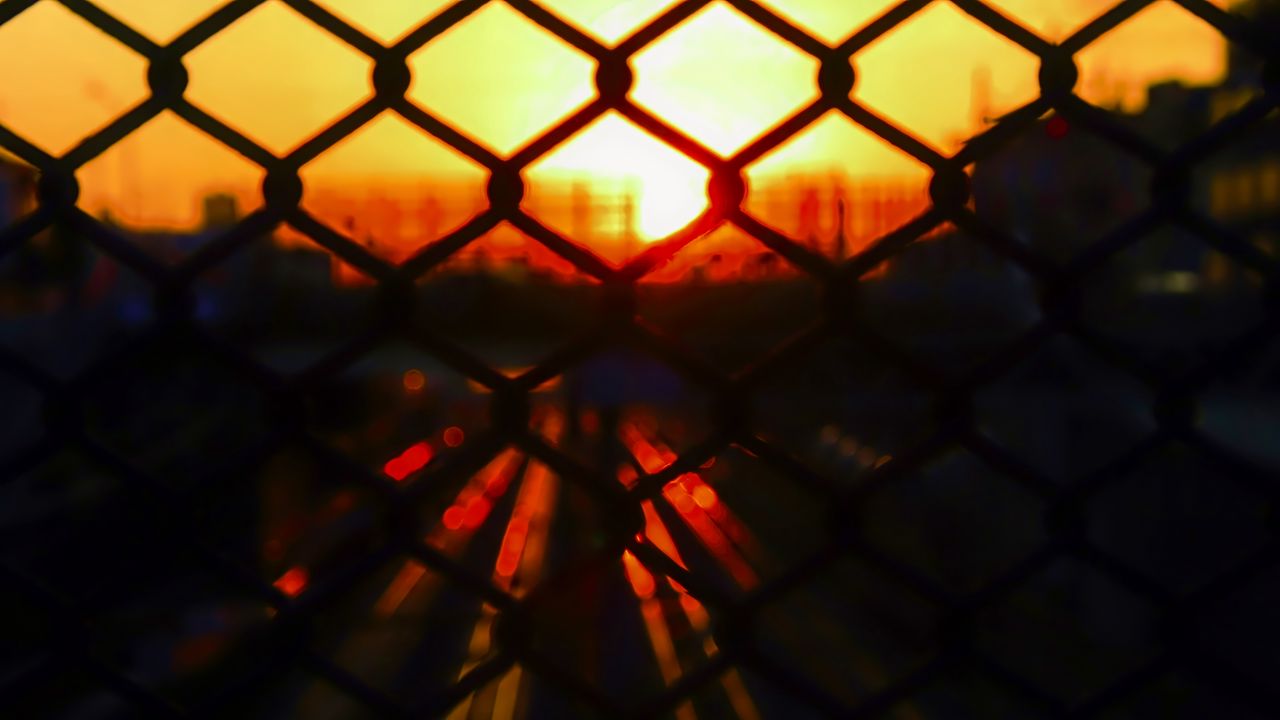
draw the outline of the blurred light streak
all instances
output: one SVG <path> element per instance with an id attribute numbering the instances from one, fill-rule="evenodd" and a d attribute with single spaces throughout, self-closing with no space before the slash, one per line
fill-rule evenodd
<path id="1" fill-rule="evenodd" d="M 557 481 L 546 466 L 531 460 L 525 467 L 513 510 L 506 527 L 494 569 L 494 585 L 506 591 L 533 586 L 542 572 L 551 521 L 554 513 Z M 471 508 L 483 506 L 486 517 L 494 501 L 503 495 L 514 480 L 524 458 L 513 449 L 509 449 L 487 467 L 459 495 L 453 506 L 445 513 L 444 524 L 448 527 L 450 511 L 459 510 L 464 502 L 468 503 L 466 530 L 473 530 Z M 491 684 L 467 697 L 448 714 L 449 719 L 466 720 L 475 714 L 477 696 L 490 693 L 487 716 L 494 719 L 511 720 L 516 716 L 522 684 L 521 668 L 517 666 L 507 671 L 495 686 Z M 487 603 L 474 628 L 468 650 L 468 658 L 461 668 L 457 678 L 462 679 L 487 657 L 492 647 L 492 626 L 497 612 Z M 558 411 L 539 412 L 535 417 L 535 424 L 553 442 L 559 440 L 563 427 L 563 417 Z M 473 495 L 481 485 L 483 495 Z M 465 533 L 452 533 L 449 537 L 456 537 Z"/>
<path id="2" fill-rule="evenodd" d="M 427 465 L 434 458 L 434 450 L 427 442 L 423 441 L 410 446 L 400 455 L 384 464 L 384 473 L 398 482 L 401 482 Z"/>
<path id="3" fill-rule="evenodd" d="M 622 557 L 624 572 L 636 596 L 642 600 L 652 599 L 656 591 L 656 583 L 653 576 L 630 551 L 625 550 Z"/>
<path id="4" fill-rule="evenodd" d="M 273 583 L 274 587 L 282 593 L 291 598 L 296 598 L 304 591 L 309 581 L 309 575 L 305 568 L 299 567 L 295 567 L 288 570 Z"/>
<path id="5" fill-rule="evenodd" d="M 646 473 L 653 474 L 658 473 L 676 461 L 676 455 L 668 450 L 664 451 L 653 443 L 648 440 L 638 424 L 633 422 L 629 422 L 620 427 L 619 432 L 624 443 Z"/>
<path id="6" fill-rule="evenodd" d="M 486 485 L 493 477 L 510 469 L 513 474 L 524 457 L 514 448 L 509 448 L 494 459 L 462 488 L 449 508 L 444 511 L 440 523 L 429 532 L 425 540 L 440 547 L 447 554 L 456 554 L 466 545 L 471 533 L 462 530 L 466 502 L 480 492 L 476 487 Z M 399 572 L 375 604 L 374 613 L 381 617 L 390 617 L 397 612 L 412 592 L 416 589 L 426 573 L 426 568 L 414 561 L 406 561 Z M 434 594 L 435 583 L 421 589 L 426 602 Z"/>
<path id="7" fill-rule="evenodd" d="M 736 545 L 740 543 L 755 547 L 754 541 L 709 485 L 697 473 L 687 473 L 664 486 L 663 495 L 704 545 L 742 588 L 749 589 L 759 583 L 758 575 Z M 677 455 L 657 439 L 648 437 L 637 423 L 627 423 L 619 430 L 628 449 L 648 473 L 658 472 L 675 461 Z M 703 503 L 697 502 L 700 494 Z"/>
<path id="8" fill-rule="evenodd" d="M 546 469 L 540 463 L 532 462 L 527 470 L 503 539 L 495 567 L 495 576 L 509 580 L 515 575 L 520 566 L 520 561 L 526 546 L 534 517 L 547 501 L 545 485 Z"/>
<path id="9" fill-rule="evenodd" d="M 647 632 L 661 673 L 668 686 L 675 684 L 681 677 L 682 671 L 671 635 L 669 626 L 663 614 L 661 602 L 651 597 L 641 600 L 641 610 Z M 693 720 L 697 717 L 691 701 L 685 701 L 676 708 L 675 715 L 679 720 Z"/>
<path id="10" fill-rule="evenodd" d="M 710 633 L 710 618 L 704 606 L 672 578 L 667 577 L 668 584 L 678 593 L 679 606 L 695 632 L 705 637 L 704 650 L 709 658 L 719 651 Z M 651 501 L 645 501 L 642 506 L 646 521 L 645 536 L 660 550 L 680 566 L 686 567 L 674 541 Z M 749 720 L 757 720 L 759 713 L 737 670 L 730 669 L 721 676 L 722 684 L 737 717 Z M 644 603 L 658 602 L 654 599 L 657 588 L 653 575 L 628 551 L 623 556 L 624 568 L 637 596 Z M 656 654 L 663 652 L 665 637 L 669 646 L 670 631 L 669 624 L 659 628 L 650 627 L 650 617 L 646 615 L 646 627 Z M 692 715 L 693 707 L 687 707 L 687 712 Z"/>
<path id="11" fill-rule="evenodd" d="M 695 534 L 699 540 L 716 558 L 721 565 L 743 589 L 749 589 L 755 586 L 759 580 L 757 574 L 725 532 L 707 512 L 699 507 L 685 487 L 682 480 L 673 481 L 664 488 L 664 497 L 675 507 L 686 524 Z"/>

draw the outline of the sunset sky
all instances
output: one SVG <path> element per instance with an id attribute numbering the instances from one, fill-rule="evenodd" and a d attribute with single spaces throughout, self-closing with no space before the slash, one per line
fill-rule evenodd
<path id="1" fill-rule="evenodd" d="M 412 57 L 412 100 L 501 155 L 509 154 L 593 96 L 593 63 L 502 3 L 493 2 Z M 370 61 L 274 0 L 242 19 L 184 59 L 191 75 L 187 98 L 276 153 L 282 154 L 368 96 Z M 722 3 L 713 3 L 632 61 L 637 77 L 632 98 L 724 156 L 815 98 L 816 64 Z M 974 87 L 986 87 L 991 114 L 1012 109 L 1036 96 L 1036 60 L 942 0 L 854 57 L 860 78 L 854 97 L 948 153 L 977 127 Z M 0 29 L 0 63 L 7 77 L 0 89 L 0 122 L 52 152 L 59 154 L 146 95 L 145 62 L 50 0 L 44 0 Z M 107 206 L 137 224 L 183 226 L 194 223 L 199 198 L 211 191 L 233 191 L 252 206 L 260 170 L 166 113 L 81 170 L 82 204 L 95 213 Z M 610 114 L 528 172 L 535 195 L 539 182 L 581 179 L 636 191 L 641 231 L 656 235 L 671 231 L 699 209 L 704 173 L 620 117 Z M 1223 44 L 1213 30 L 1168 0 L 1158 3 L 1081 55 L 1081 93 L 1094 102 L 1140 107 L 1145 85 L 1164 78 L 1209 83 L 1223 71 Z M 484 171 L 397 117 L 386 114 L 304 170 L 309 194 L 451 184 L 482 189 Z M 831 115 L 752 170 L 753 184 L 797 172 L 840 172 L 853 177 L 901 177 L 918 171 L 912 162 L 845 120 Z M 546 5 L 611 45 L 672 3 L 667 0 L 542 0 Z M 826 42 L 836 43 L 895 3 L 891 1 L 769 0 L 770 5 Z M 439 0 L 323 0 L 324 5 L 388 44 L 450 3 Z M 95 0 L 98 5 L 162 43 L 220 4 L 217 0 Z M 988 0 L 1048 38 L 1062 38 L 1115 2 L 1111 0 Z"/>

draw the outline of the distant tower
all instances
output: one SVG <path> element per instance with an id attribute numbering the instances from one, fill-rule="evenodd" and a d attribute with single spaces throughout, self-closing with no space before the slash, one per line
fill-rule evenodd
<path id="1" fill-rule="evenodd" d="M 985 65 L 975 67 L 972 74 L 971 105 L 971 112 L 974 132 L 980 132 L 993 122 L 992 101 L 992 75 L 989 67 Z"/>
<path id="2" fill-rule="evenodd" d="M 838 191 L 836 207 L 836 228 L 834 252 L 836 260 L 843 260 L 847 255 L 848 248 L 847 235 L 847 202 L 843 186 Z"/>
<path id="3" fill-rule="evenodd" d="M 440 235 L 442 211 L 439 202 L 433 194 L 425 198 L 419 208 L 419 225 L 420 231 L 426 240 L 436 240 Z"/>
<path id="4" fill-rule="evenodd" d="M 814 247 L 818 247 L 819 220 L 821 201 L 817 189 L 811 184 L 806 184 L 802 190 L 799 206 L 798 231 L 798 237 L 809 242 Z"/>
<path id="5" fill-rule="evenodd" d="M 624 257 L 630 258 L 637 245 L 637 236 L 635 202 L 635 197 L 633 188 L 629 186 L 625 191 L 623 196 L 622 219 L 622 237 Z"/>
<path id="6" fill-rule="evenodd" d="M 202 218 L 204 229 L 209 230 L 224 229 L 234 226 L 240 218 L 238 202 L 234 195 L 227 193 L 216 193 L 206 196 L 203 200 Z"/>
<path id="7" fill-rule="evenodd" d="M 573 240 L 580 243 L 588 243 L 591 235 L 591 226 L 592 216 L 591 199 L 586 184 L 580 181 L 574 181 L 571 192 L 571 207 Z"/>
<path id="8" fill-rule="evenodd" d="M 1255 55 L 1246 50 L 1244 46 L 1236 43 L 1227 43 L 1229 82 L 1250 85 L 1256 85 L 1261 79 L 1262 61 Z M 1234 13 L 1245 16 L 1266 34 L 1274 37 L 1280 30 L 1280 0 L 1249 0 L 1240 3 L 1232 9 Z"/>

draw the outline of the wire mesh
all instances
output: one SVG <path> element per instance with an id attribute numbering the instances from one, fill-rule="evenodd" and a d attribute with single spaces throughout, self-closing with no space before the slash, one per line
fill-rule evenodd
<path id="1" fill-rule="evenodd" d="M 632 100 L 632 59 L 711 3 L 677 2 L 611 47 L 532 0 L 506 0 L 506 5 L 589 57 L 596 65 L 595 98 L 504 159 L 408 99 L 411 57 L 491 3 L 460 0 L 388 45 L 310 0 L 284 0 L 286 5 L 373 62 L 371 97 L 281 157 L 189 101 L 183 59 L 260 5 L 262 0 L 231 1 L 161 45 L 87 0 L 59 3 L 147 59 L 150 96 L 58 157 L 0 124 L 0 144 L 38 171 L 38 205 L 0 233 L 0 253 L 16 254 L 44 232 L 75 234 L 145 282 L 154 296 L 144 328 L 104 357 L 89 358 L 69 379 L 8 349 L 0 350 L 0 367 L 43 401 L 43 427 L 5 461 L 8 483 L 74 449 L 80 459 L 63 473 L 116 486 L 131 502 L 64 517 L 59 528 L 10 526 L 5 541 L 31 548 L 65 535 L 77 553 L 36 555 L 44 568 L 90 576 L 101 588 L 77 598 L 8 560 L 2 567 L 7 609 L 3 688 L 8 716 L 293 715 L 327 717 L 289 687 L 324 684 L 324 707 L 345 707 L 355 716 L 479 716 L 518 671 L 556 698 L 539 707 L 548 716 L 753 715 L 777 712 L 862 717 L 1145 716 L 1129 702 L 1172 681 L 1177 699 L 1193 684 L 1224 700 L 1212 708 L 1240 717 L 1276 713 L 1276 687 L 1261 655 L 1216 647 L 1209 622 L 1249 591 L 1275 602 L 1277 488 L 1272 470 L 1204 431 L 1199 397 L 1269 359 L 1277 331 L 1275 259 L 1191 201 L 1199 167 L 1260 127 L 1275 130 L 1277 47 L 1264 27 L 1203 0 L 1176 2 L 1259 60 L 1261 92 L 1194 137 L 1165 148 L 1078 96 L 1076 55 L 1152 3 L 1124 0 L 1056 44 L 981 0 L 952 0 L 952 5 L 1040 60 L 1040 95 L 946 156 L 852 97 L 859 52 L 931 5 L 923 0 L 901 2 L 839 44 L 830 45 L 755 0 L 726 0 L 728 5 L 819 64 L 818 98 L 726 158 Z M 710 207 L 689 227 L 616 266 L 527 211 L 523 172 L 611 110 L 708 170 Z M 388 110 L 486 169 L 486 208 L 464 225 L 395 264 L 319 221 L 303 207 L 301 168 Z M 790 140 L 832 110 L 921 162 L 932 172 L 927 209 L 850 257 L 832 259 L 770 227 L 745 209 L 745 167 Z M 265 204 L 170 266 L 78 207 L 76 171 L 166 110 L 262 168 Z M 415 321 L 418 282 L 504 221 L 537 241 L 601 287 L 600 315 L 530 369 L 509 376 L 429 324 Z M 283 224 L 295 229 L 373 282 L 372 305 L 349 341 L 302 374 L 283 374 L 203 326 L 196 289 L 202 278 Z M 723 225 L 752 237 L 819 287 L 808 328 L 731 373 L 637 315 L 643 279 Z M 970 196 L 983 188 L 968 172 L 1056 122 L 1084 128 L 1111 154 L 1134 158 L 1151 178 L 1147 207 L 1064 263 L 1045 256 L 974 211 Z M 1132 337 L 1107 335 L 1088 322 L 1087 284 L 1158 226 L 1173 226 L 1259 276 L 1262 311 L 1241 330 L 1188 360 L 1152 356 Z M 1037 313 L 974 363 L 941 371 L 869 318 L 879 305 L 865 278 L 886 262 L 907 256 L 945 225 L 959 229 L 982 252 L 1030 277 Z M 1141 437 L 1115 439 L 1117 452 L 1065 485 L 989 436 L 981 426 L 984 388 L 1008 378 L 1056 338 L 1069 338 L 1090 360 L 1139 388 L 1155 422 Z M 398 341 L 485 389 L 487 419 L 460 452 L 437 464 L 410 448 L 381 474 L 352 459 L 316 430 L 317 417 L 345 409 L 310 401 L 328 380 Z M 514 473 L 553 473 L 596 522 L 592 536 L 559 571 L 519 591 L 479 572 L 425 535 L 416 509 L 439 486 Z M 620 349 L 653 357 L 706 397 L 708 433 L 683 449 L 647 439 L 626 485 L 614 476 L 622 457 L 578 457 L 548 436 L 533 399 L 539 389 L 591 356 Z M 882 372 L 883 404 L 919 406 L 920 432 L 846 483 L 756 432 L 750 409 L 784 417 L 796 360 L 823 343 L 857 350 L 856 373 Z M 574 650 L 555 619 L 575 613 L 575 591 L 619 559 L 636 589 L 668 582 L 708 646 L 705 662 L 664 677 L 658 692 L 633 692 L 626 665 L 579 673 L 562 662 Z M 735 489 L 747 503 L 776 503 L 779 563 L 752 583 L 728 586 L 652 532 L 656 501 L 694 486 L 679 485 L 727 453 L 739 453 L 772 477 Z M 207 649 L 217 669 L 186 690 L 136 675 L 111 652 L 112 642 L 155 630 L 158 620 L 137 616 L 124 628 L 98 624 L 110 602 L 154 592 L 142 578 L 195 566 L 209 585 L 151 597 L 155 607 L 232 596 L 266 607 L 233 650 Z M 1162 569 L 1104 547 L 1090 525 L 1121 506 L 1155 501 L 1156 491 L 1125 497 L 1130 472 L 1154 461 L 1159 475 L 1206 483 L 1201 506 L 1170 532 L 1187 532 L 1214 497 L 1247 492 L 1242 512 L 1264 515 L 1264 538 L 1223 535 L 1205 562 L 1214 571 L 1190 587 L 1191 565 Z M 256 568 L 251 485 L 284 447 L 338 489 L 362 498 L 338 570 L 264 579 Z M 1089 592 L 1125 595 L 1107 606 L 1125 634 L 1124 602 L 1155 618 L 1154 647 L 1127 665 L 1094 648 L 1069 657 L 1065 666 L 1103 673 L 1098 681 L 1063 696 L 1061 665 L 1009 664 L 989 643 L 990 618 L 1035 658 L 1071 645 L 1046 633 L 1063 619 L 1038 614 L 1019 627 L 1009 606 L 1047 575 L 1100 578 Z M 974 526 L 1031 524 L 1035 543 L 974 582 L 940 578 L 894 552 L 901 535 L 931 520 L 927 509 L 898 515 L 933 464 L 959 454 L 983 464 L 993 490 L 948 494 L 970 523 L 941 527 L 939 544 L 959 554 Z M 823 667 L 858 666 L 885 626 L 921 625 L 907 633 L 930 652 L 875 682 L 824 673 L 779 651 L 777 609 L 834 575 L 854 577 L 843 588 L 898 587 L 847 599 L 849 611 L 876 603 L 877 611 Z M 431 579 L 453 598 L 421 645 L 443 642 L 481 617 L 493 643 L 461 670 L 441 668 L 391 621 L 377 635 L 357 632 L 354 605 L 341 600 L 389 563 Z M 213 437 L 166 436 L 181 419 L 154 408 L 177 357 L 200 364 L 202 392 L 184 405 L 217 418 Z M 402 661 L 410 695 L 377 686 L 343 661 L 343 651 Z M 133 422 L 147 442 L 173 443 L 177 457 L 157 465 L 103 437 Z M 138 568 L 96 575 L 91 544 L 126 535 Z M 749 707 L 732 688 L 745 682 L 782 700 Z M 949 684 L 993 701 L 979 710 L 936 688 Z M 0 27 L 36 4 L 35 0 L 0 2 Z M 257 402 L 228 401 L 218 383 L 251 388 Z M 583 631 L 591 643 L 613 642 L 604 623 Z M 122 421 L 99 416 L 103 405 L 121 409 Z M 723 686 L 727 706 L 705 699 Z M 214 625 L 235 621 L 209 610 Z"/>

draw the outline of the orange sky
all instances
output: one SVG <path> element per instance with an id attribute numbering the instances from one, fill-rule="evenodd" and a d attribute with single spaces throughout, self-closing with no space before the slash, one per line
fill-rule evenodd
<path id="1" fill-rule="evenodd" d="M 411 58 L 414 100 L 500 154 L 508 154 L 593 96 L 593 63 L 499 2 L 494 2 Z M 273 0 L 185 58 L 191 77 L 187 98 L 281 154 L 368 96 L 369 61 Z M 814 98 L 816 64 L 722 3 L 714 3 L 636 58 L 634 99 L 725 156 Z M 854 58 L 860 75 L 855 97 L 942 150 L 951 152 L 974 128 L 974 77 L 988 75 L 991 112 L 1006 111 L 1036 96 L 1036 60 L 940 0 Z M 146 95 L 144 62 L 50 0 L 44 0 L 0 29 L 0 66 L 7 70 L 0 92 L 0 121 L 52 152 L 61 152 Z M 194 224 L 199 196 L 228 189 L 253 204 L 261 174 L 253 165 L 195 131 L 175 116 L 166 113 L 81 170 L 82 204 L 95 213 L 108 205 L 136 223 L 177 226 Z M 704 173 L 619 117 L 610 114 L 527 173 L 536 196 L 539 184 L 587 176 L 610 187 L 636 190 L 640 230 L 649 236 L 670 232 L 699 211 Z M 1095 101 L 1139 105 L 1145 84 L 1168 77 L 1208 83 L 1221 73 L 1223 51 L 1216 33 L 1168 0 L 1163 0 L 1080 56 L 1083 95 Z M 480 189 L 485 175 L 478 167 L 396 117 L 386 114 L 304 170 L 310 194 L 451 183 Z M 830 116 L 752 170 L 753 184 L 798 171 L 841 172 L 854 177 L 904 176 L 919 171 L 911 161 L 841 118 Z M 669 5 L 671 0 L 542 0 L 610 45 Z M 330 7 L 384 43 L 393 41 L 449 3 L 439 0 L 323 0 Z M 770 0 L 771 5 L 827 42 L 837 42 L 897 1 Z M 96 0 L 97 4 L 162 43 L 219 4 L 217 0 Z M 1113 3 L 1107 0 L 988 0 L 1050 38 L 1063 37 Z"/>

